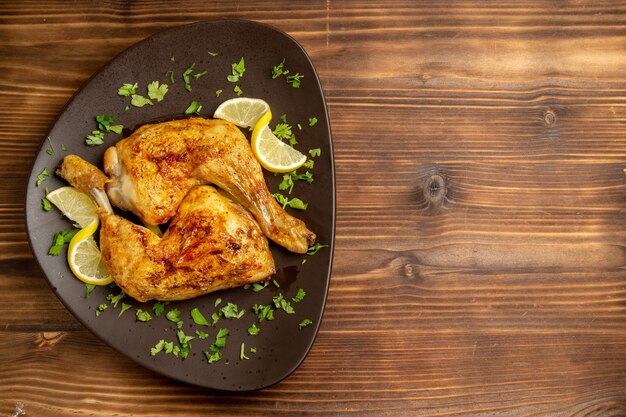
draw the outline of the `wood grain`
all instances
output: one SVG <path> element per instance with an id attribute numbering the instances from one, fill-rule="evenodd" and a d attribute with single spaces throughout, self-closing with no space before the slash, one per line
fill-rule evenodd
<path id="1" fill-rule="evenodd" d="M 156 1 L 65 2 L 43 1 L 0 2 L 0 231 L 0 414 L 50 416 L 352 415 L 365 416 L 626 416 L 626 175 L 626 4 L 618 1 L 454 1 L 252 1 L 248 2 Z M 24 183 L 34 156 L 63 105 L 90 75 L 123 49 L 161 29 L 205 19 L 249 18 L 277 26 L 297 39 L 309 53 L 319 73 L 327 99 L 333 133 L 337 181 L 337 219 L 335 259 L 327 306 L 319 337 L 303 365 L 290 378 L 262 392 L 238 395 L 213 393 L 163 378 L 117 354 L 88 332 L 57 301 L 30 254 L 23 219 Z"/>

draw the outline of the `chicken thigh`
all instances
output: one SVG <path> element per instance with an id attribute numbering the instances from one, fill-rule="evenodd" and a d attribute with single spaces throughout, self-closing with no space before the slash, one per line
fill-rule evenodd
<path id="1" fill-rule="evenodd" d="M 100 246 L 104 261 L 116 284 L 128 294 L 139 301 L 160 300 L 164 301 L 187 299 L 215 291 L 260 281 L 275 273 L 274 261 L 266 239 L 256 222 L 243 207 L 220 194 L 212 186 L 194 186 L 184 197 L 163 237 L 159 237 L 149 230 L 113 213 L 110 209 L 102 188 L 108 178 L 94 166 L 74 155 L 68 155 L 57 172 L 73 186 L 94 196 L 100 207 L 99 214 L 101 223 L 100 236 Z"/>
<path id="2" fill-rule="evenodd" d="M 267 188 L 260 165 L 254 156 L 248 141 L 240 130 L 232 124 L 221 120 L 211 120 L 199 118 L 190 118 L 139 127 L 133 134 L 106 150 L 104 161 L 105 172 L 111 176 L 111 181 L 107 186 L 107 192 L 114 205 L 136 213 L 146 224 L 155 225 L 164 223 L 173 217 L 182 200 L 192 187 L 202 184 L 214 184 L 228 193 L 252 213 L 265 235 L 278 244 L 296 253 L 305 253 L 316 237 L 302 221 L 291 216 L 277 203 Z"/>

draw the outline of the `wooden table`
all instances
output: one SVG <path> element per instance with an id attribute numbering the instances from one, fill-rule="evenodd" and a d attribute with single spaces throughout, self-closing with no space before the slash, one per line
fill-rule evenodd
<path id="1" fill-rule="evenodd" d="M 75 2 L 47 1 L 5 1 L 0 4 L 0 331 L 0 416 L 202 416 L 301 415 L 412 416 L 626 416 L 626 175 L 626 4 L 622 1 L 441 2 L 437 1 L 265 1 L 187 2 L 148 1 Z M 261 392 L 227 396 L 172 381 L 146 370 L 113 351 L 80 325 L 55 297 L 30 253 L 24 226 L 23 197 L 31 161 L 63 105 L 92 73 L 128 46 L 160 30 L 180 24 L 223 18 L 246 18 L 272 24 L 296 38 L 309 53 L 321 77 L 328 102 L 336 156 L 337 216 L 335 261 L 324 320 L 313 349 L 301 367 L 289 379 Z"/>

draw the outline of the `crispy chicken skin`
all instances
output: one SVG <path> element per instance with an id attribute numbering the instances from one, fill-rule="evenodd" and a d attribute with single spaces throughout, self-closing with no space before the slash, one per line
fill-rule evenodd
<path id="1" fill-rule="evenodd" d="M 278 244 L 296 253 L 305 253 L 316 237 L 302 221 L 291 216 L 277 203 L 267 188 L 260 165 L 254 156 L 247 139 L 237 127 L 225 121 L 196 118 L 190 118 L 151 125 L 145 125 L 106 151 L 104 161 L 104 170 L 112 179 L 107 185 L 107 192 L 114 205 L 134 212 L 147 224 L 155 225 L 164 223 L 174 216 L 179 205 L 190 189 L 201 184 L 214 184 L 230 194 L 234 200 L 246 207 L 256 219 L 264 234 Z"/>
<path id="2" fill-rule="evenodd" d="M 186 299 L 223 289 L 235 287 L 263 280 L 275 272 L 273 259 L 265 237 L 256 223 L 244 208 L 221 195 L 212 186 L 198 186 L 191 189 L 184 198 L 168 229 L 161 239 L 147 229 L 116 215 L 101 214 L 102 228 L 100 234 L 101 249 L 105 262 L 117 285 L 138 301 L 160 300 L 165 301 Z"/>
<path id="3" fill-rule="evenodd" d="M 162 239 L 146 228 L 135 224 L 113 213 L 103 190 L 106 176 L 94 166 L 74 155 L 68 155 L 57 172 L 73 186 L 94 196 L 100 207 L 99 214 L 101 222 L 100 237 L 100 246 L 106 266 L 119 287 L 138 301 L 161 300 L 178 300 L 191 298 L 222 289 L 235 287 L 265 279 L 275 272 L 274 262 L 265 237 L 256 222 L 243 207 L 220 194 L 212 186 L 194 186 L 184 197 Z"/>

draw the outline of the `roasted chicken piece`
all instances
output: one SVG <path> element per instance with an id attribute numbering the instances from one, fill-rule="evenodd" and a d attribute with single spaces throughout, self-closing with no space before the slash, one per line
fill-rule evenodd
<path id="1" fill-rule="evenodd" d="M 106 266 L 117 284 L 127 294 L 141 302 L 152 300 L 178 300 L 191 298 L 222 289 L 235 287 L 265 279 L 275 272 L 274 260 L 269 249 L 267 240 L 252 216 L 241 206 L 222 195 L 214 187 L 204 185 L 191 188 L 185 196 L 173 217 L 168 229 L 161 238 L 149 230 L 115 214 L 101 203 L 102 196 L 95 198 L 101 208 L 99 212 L 101 222 L 100 246 Z M 100 188 L 107 179 L 97 168 L 76 156 L 70 155 L 65 158 L 61 167 L 57 172 L 75 187 L 94 196 L 106 194 Z"/>
<path id="2" fill-rule="evenodd" d="M 233 199 L 248 209 L 256 219 L 265 235 L 278 244 L 296 253 L 305 253 L 316 237 L 302 221 L 291 216 L 277 203 L 267 188 L 260 165 L 254 156 L 247 139 L 237 127 L 225 121 L 191 118 L 143 126 L 137 129 L 133 134 L 106 150 L 104 161 L 104 170 L 112 178 L 107 187 L 107 193 L 115 206 L 134 212 L 147 224 L 154 225 L 165 223 L 173 216 L 184 197 L 192 187 L 202 184 L 214 184 L 231 195 Z"/>

